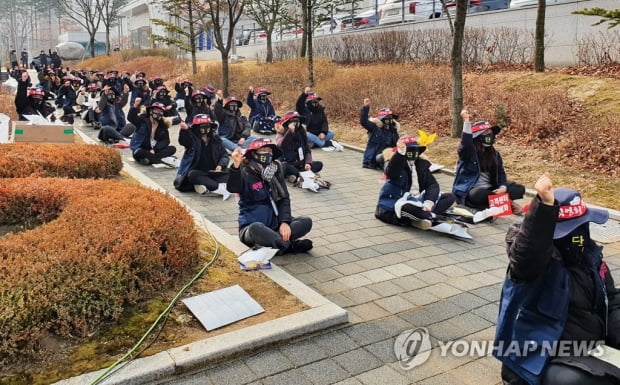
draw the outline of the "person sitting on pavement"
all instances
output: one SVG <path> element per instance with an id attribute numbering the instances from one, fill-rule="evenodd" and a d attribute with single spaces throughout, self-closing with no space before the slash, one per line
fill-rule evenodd
<path id="1" fill-rule="evenodd" d="M 200 114 L 205 114 L 209 116 L 213 122 L 217 121 L 216 116 L 210 105 L 211 99 L 208 95 L 204 90 L 196 90 L 189 96 L 185 97 L 185 108 L 186 114 L 185 123 L 190 125 L 193 120 L 193 117 Z"/>
<path id="2" fill-rule="evenodd" d="M 404 136 L 397 141 L 395 149 L 384 149 L 386 181 L 380 190 L 379 197 L 375 213 L 376 218 L 386 223 L 403 226 L 411 226 L 425 230 L 431 229 L 433 221 L 433 214 L 442 214 L 453 205 L 455 198 L 451 193 L 441 193 L 439 185 L 430 170 L 431 163 L 421 155 L 426 150 L 426 146 L 420 146 L 415 138 L 411 136 Z"/>
<path id="3" fill-rule="evenodd" d="M 225 201 L 230 195 L 226 189 L 226 184 L 228 177 L 228 166 L 230 158 L 217 133 L 217 124 L 206 114 L 199 114 L 194 116 L 191 126 L 183 122 L 180 125 L 179 142 L 185 149 L 174 183 L 175 188 L 181 191 L 191 191 L 192 187 L 200 195 L 211 192 L 222 195 Z"/>
<path id="4" fill-rule="evenodd" d="M 176 148 L 170 144 L 169 128 L 172 124 L 171 120 L 164 117 L 165 105 L 155 102 L 146 107 L 146 113 L 139 113 L 140 102 L 137 98 L 136 101 L 129 111 L 127 118 L 135 127 L 135 131 L 131 137 L 130 148 L 134 159 L 144 165 L 155 164 L 160 163 L 163 158 L 169 157 L 175 154 Z"/>
<path id="5" fill-rule="evenodd" d="M 27 72 L 24 72 L 18 82 L 17 90 L 14 101 L 19 118 L 20 121 L 27 121 L 25 115 L 39 115 L 50 119 L 53 123 L 56 119 L 54 115 L 55 109 L 52 105 L 45 101 L 45 92 L 41 89 L 33 88 L 27 89 L 31 84 L 30 78 Z"/>
<path id="6" fill-rule="evenodd" d="M 219 121 L 219 126 L 218 133 L 222 140 L 223 145 L 227 150 L 232 151 L 238 147 L 243 148 L 247 148 L 253 140 L 257 140 L 255 136 L 250 136 L 250 126 L 248 121 L 241 113 L 242 102 L 234 97 L 227 97 L 223 103 L 223 119 Z"/>
<path id="7" fill-rule="evenodd" d="M 606 210 L 586 206 L 578 191 L 565 188 L 554 188 L 551 176 L 546 172 L 536 182 L 534 188 L 537 194 L 532 200 L 522 223 L 512 225 L 506 235 L 506 248 L 509 260 L 506 275 L 501 292 L 493 355 L 502 362 L 501 376 L 504 384 L 519 385 L 605 385 L 618 384 L 620 380 L 620 369 L 590 354 L 607 348 L 597 346 L 603 344 L 614 349 L 620 348 L 620 293 L 616 287 L 609 268 L 603 260 L 602 248 L 591 237 L 589 222 L 604 224 L 610 215 Z"/>
<path id="8" fill-rule="evenodd" d="M 249 122 L 253 131 L 264 134 L 271 134 L 275 132 L 275 121 L 273 120 L 276 115 L 274 106 L 268 96 L 272 93 L 262 86 L 255 89 L 250 85 L 247 97 L 246 103 L 250 109 L 249 118 Z"/>
<path id="9" fill-rule="evenodd" d="M 134 81 L 131 87 L 131 94 L 129 102 L 132 106 L 134 103 L 136 98 L 141 98 L 143 105 L 149 105 L 151 101 L 151 91 L 145 78 L 138 76 Z"/>
<path id="10" fill-rule="evenodd" d="M 80 114 L 83 121 L 88 124 L 92 125 L 94 129 L 100 129 L 101 127 L 98 114 L 95 111 L 99 103 L 101 91 L 96 83 L 89 83 L 86 87 L 82 88 L 78 94 L 77 99 L 77 104 L 81 106 Z"/>
<path id="11" fill-rule="evenodd" d="M 398 115 L 394 114 L 391 110 L 384 108 L 380 109 L 374 118 L 369 118 L 369 113 L 371 102 L 370 98 L 365 98 L 360 113 L 360 124 L 367 130 L 368 136 L 368 141 L 363 156 L 362 168 L 366 168 L 383 170 L 383 164 L 384 162 L 382 154 L 383 150 L 394 147 L 399 137 L 398 132 L 400 126 L 397 121 Z"/>
<path id="12" fill-rule="evenodd" d="M 173 101 L 171 97 L 170 98 L 168 89 L 164 86 L 160 86 L 153 90 L 152 98 L 152 102 L 156 102 L 165 105 L 165 112 L 164 116 L 172 119 L 172 124 L 175 125 L 181 122 L 180 116 L 177 110 L 177 106 L 175 101 Z"/>
<path id="13" fill-rule="evenodd" d="M 502 157 L 493 145 L 497 134 L 502 130 L 499 126 L 493 126 L 488 122 L 484 121 L 471 123 L 471 114 L 465 108 L 461 113 L 464 122 L 461 140 L 458 150 L 459 157 L 452 189 L 458 203 L 480 210 L 489 208 L 489 195 L 508 193 L 512 207 L 512 212 L 517 215 L 522 215 L 523 209 L 513 201 L 524 197 L 525 189 L 523 185 L 508 181 L 504 170 Z"/>
<path id="14" fill-rule="evenodd" d="M 312 220 L 308 217 L 293 217 L 291 211 L 290 196 L 284 178 L 284 170 L 282 164 L 277 160 L 281 155 L 280 149 L 268 139 L 257 139 L 250 144 L 243 155 L 241 149 L 235 149 L 231 155 L 233 162 L 230 172 L 227 187 L 228 191 L 239 194 L 239 240 L 250 248 L 268 247 L 278 249 L 278 254 L 308 252 L 313 246 L 312 241 L 308 239 L 300 239 L 312 229 Z"/>
<path id="15" fill-rule="evenodd" d="M 179 100 L 184 102 L 187 96 L 191 96 L 194 91 L 192 82 L 188 79 L 184 78 L 186 79 L 177 80 L 174 85 L 175 91 L 175 96 L 174 100 L 179 104 Z"/>
<path id="16" fill-rule="evenodd" d="M 312 92 L 308 86 L 300 95 L 296 103 L 297 112 L 305 118 L 308 139 L 309 139 L 312 147 L 327 148 L 332 148 L 337 151 L 342 151 L 343 147 L 338 143 L 333 140 L 335 133 L 329 129 L 329 125 L 325 111 L 325 107 L 320 104 L 321 99 L 316 93 Z"/>
<path id="17" fill-rule="evenodd" d="M 56 105 L 62 108 L 63 114 L 60 119 L 67 124 L 73 124 L 74 120 L 75 108 L 78 106 L 77 101 L 77 95 L 82 85 L 82 80 L 78 78 L 68 75 L 63 78 L 64 84 L 59 88 L 56 100 Z"/>
<path id="18" fill-rule="evenodd" d="M 299 171 L 311 171 L 316 174 L 321 171 L 323 167 L 323 163 L 319 161 L 313 161 L 312 154 L 306 131 L 303 125 L 304 117 L 295 111 L 293 112 L 288 112 L 276 123 L 276 142 L 278 147 L 282 153 L 280 159 L 284 167 L 285 177 L 298 187 L 302 181 Z"/>
<path id="19" fill-rule="evenodd" d="M 128 123 L 122 108 L 127 103 L 128 95 L 127 91 L 121 95 L 117 89 L 108 85 L 105 85 L 100 95 L 100 99 L 95 110 L 96 115 L 98 115 L 101 128 L 98 135 L 98 139 L 105 143 L 114 143 L 124 141 L 132 135 L 135 129 L 133 122 Z M 138 97 L 135 101 L 142 101 Z"/>

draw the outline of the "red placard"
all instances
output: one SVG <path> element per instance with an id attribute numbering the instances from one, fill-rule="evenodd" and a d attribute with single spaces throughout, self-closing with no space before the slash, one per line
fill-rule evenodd
<path id="1" fill-rule="evenodd" d="M 508 193 L 503 193 L 501 194 L 489 195 L 488 198 L 489 203 L 489 207 L 497 207 L 501 209 L 500 214 L 496 215 L 496 217 L 503 216 L 511 215 L 512 211 L 511 202 Z"/>

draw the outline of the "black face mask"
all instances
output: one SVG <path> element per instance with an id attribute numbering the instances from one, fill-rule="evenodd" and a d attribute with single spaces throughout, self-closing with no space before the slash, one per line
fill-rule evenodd
<path id="1" fill-rule="evenodd" d="M 150 115 L 153 120 L 158 121 L 162 119 L 163 115 L 162 113 L 158 113 L 152 112 Z"/>
<path id="2" fill-rule="evenodd" d="M 164 98 L 165 100 L 166 94 L 166 93 L 161 92 L 157 94 L 157 99 L 163 100 Z"/>
<path id="3" fill-rule="evenodd" d="M 480 141 L 485 147 L 489 147 L 493 145 L 495 140 L 495 136 L 492 132 L 491 134 L 481 135 L 478 137 Z"/>
<path id="4" fill-rule="evenodd" d="M 137 84 L 136 82 L 136 87 L 141 88 L 143 88 L 146 84 L 142 82 L 138 82 Z"/>
<path id="5" fill-rule="evenodd" d="M 393 119 L 389 118 L 385 118 L 387 119 L 383 119 L 382 121 L 385 126 L 391 126 L 393 122 Z"/>
<path id="6" fill-rule="evenodd" d="M 40 99 L 35 99 L 34 101 L 34 105 L 37 107 L 39 107 L 43 105 L 44 103 L 44 101 Z"/>
<path id="7" fill-rule="evenodd" d="M 194 104 L 199 105 L 203 103 L 204 101 L 204 99 L 202 98 L 197 98 L 193 99 Z"/>
<path id="8" fill-rule="evenodd" d="M 416 148 L 408 147 L 407 146 L 405 155 L 408 160 L 414 160 L 418 158 L 419 156 L 418 149 Z"/>
<path id="9" fill-rule="evenodd" d="M 94 99 L 95 98 L 97 97 L 97 92 L 91 92 L 90 97 Z"/>
<path id="10" fill-rule="evenodd" d="M 259 95 L 257 98 L 258 101 L 262 103 L 266 102 L 267 100 L 267 96 L 265 95 Z"/>
<path id="11" fill-rule="evenodd" d="M 564 237 L 553 241 L 556 248 L 560 251 L 562 258 L 567 264 L 572 265 L 578 264 L 581 260 L 587 246 L 591 242 L 590 238 L 589 223 L 585 223 L 575 229 Z"/>
<path id="12" fill-rule="evenodd" d="M 238 111 L 238 105 L 235 103 L 228 105 L 227 107 L 231 112 L 235 112 Z"/>
<path id="13" fill-rule="evenodd" d="M 256 159 L 258 163 L 264 166 L 265 166 L 269 165 L 272 161 L 273 157 L 273 154 L 265 152 L 263 153 L 256 153 Z"/>
<path id="14" fill-rule="evenodd" d="M 116 95 L 114 94 L 108 94 L 107 97 L 108 101 L 113 102 L 115 101 L 116 97 Z"/>

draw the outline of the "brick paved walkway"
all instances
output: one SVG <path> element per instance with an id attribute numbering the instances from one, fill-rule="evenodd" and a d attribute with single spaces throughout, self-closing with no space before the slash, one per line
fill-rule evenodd
<path id="1" fill-rule="evenodd" d="M 438 342 L 458 339 L 492 341 L 501 287 L 507 262 L 503 241 L 506 230 L 518 217 L 510 217 L 469 227 L 474 241 L 463 241 L 429 231 L 387 225 L 373 218 L 380 184 L 381 173 L 361 168 L 361 153 L 350 150 L 335 154 L 315 149 L 313 156 L 325 164 L 322 176 L 333 183 L 332 189 L 318 193 L 291 188 L 293 215 L 308 215 L 315 221 L 310 236 L 316 247 L 309 253 L 274 258 L 274 262 L 291 274 L 348 311 L 350 323 L 342 327 L 229 361 L 195 374 L 164 382 L 178 385 L 201 384 L 338 384 L 342 385 L 365 384 L 456 384 L 489 385 L 500 384 L 499 362 L 491 358 L 439 356 Z M 230 234 L 237 234 L 237 204 L 233 198 L 223 202 L 219 197 L 202 197 L 192 193 L 179 193 L 171 184 L 177 170 L 148 167 L 135 164 L 140 171 Z M 431 358 L 425 363 L 411 370 L 402 370 L 393 350 L 394 340 L 402 331 L 424 326 L 430 331 L 433 348 Z M 606 259 L 614 270 L 620 265 L 620 242 L 605 245 Z M 444 174 L 436 174 L 444 191 L 450 191 L 452 178 Z M 96 137 L 96 132 L 84 129 L 89 136 Z M 128 150 L 123 150 L 124 161 L 130 156 Z"/>

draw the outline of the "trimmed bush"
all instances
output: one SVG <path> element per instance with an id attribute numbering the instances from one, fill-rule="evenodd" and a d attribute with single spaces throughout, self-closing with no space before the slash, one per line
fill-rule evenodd
<path id="1" fill-rule="evenodd" d="M 52 333 L 62 337 L 83 337 L 93 334 L 103 322 L 118 319 L 125 305 L 133 304 L 163 289 L 176 278 L 183 278 L 196 267 L 199 260 L 199 245 L 192 218 L 184 208 L 171 198 L 160 193 L 140 186 L 109 180 L 75 180 L 46 178 L 0 179 L 0 226 L 21 226 L 33 229 L 0 237 L 0 351 L 0 362 L 8 362 L 17 358 L 36 357 L 36 348 L 42 335 Z"/>
<path id="2" fill-rule="evenodd" d="M 92 178 L 107 178 L 118 176 L 122 168 L 122 162 L 120 154 L 117 150 L 98 145 L 35 144 L 27 143 L 13 143 L 9 144 L 0 144 L 0 178 L 41 177 Z"/>

